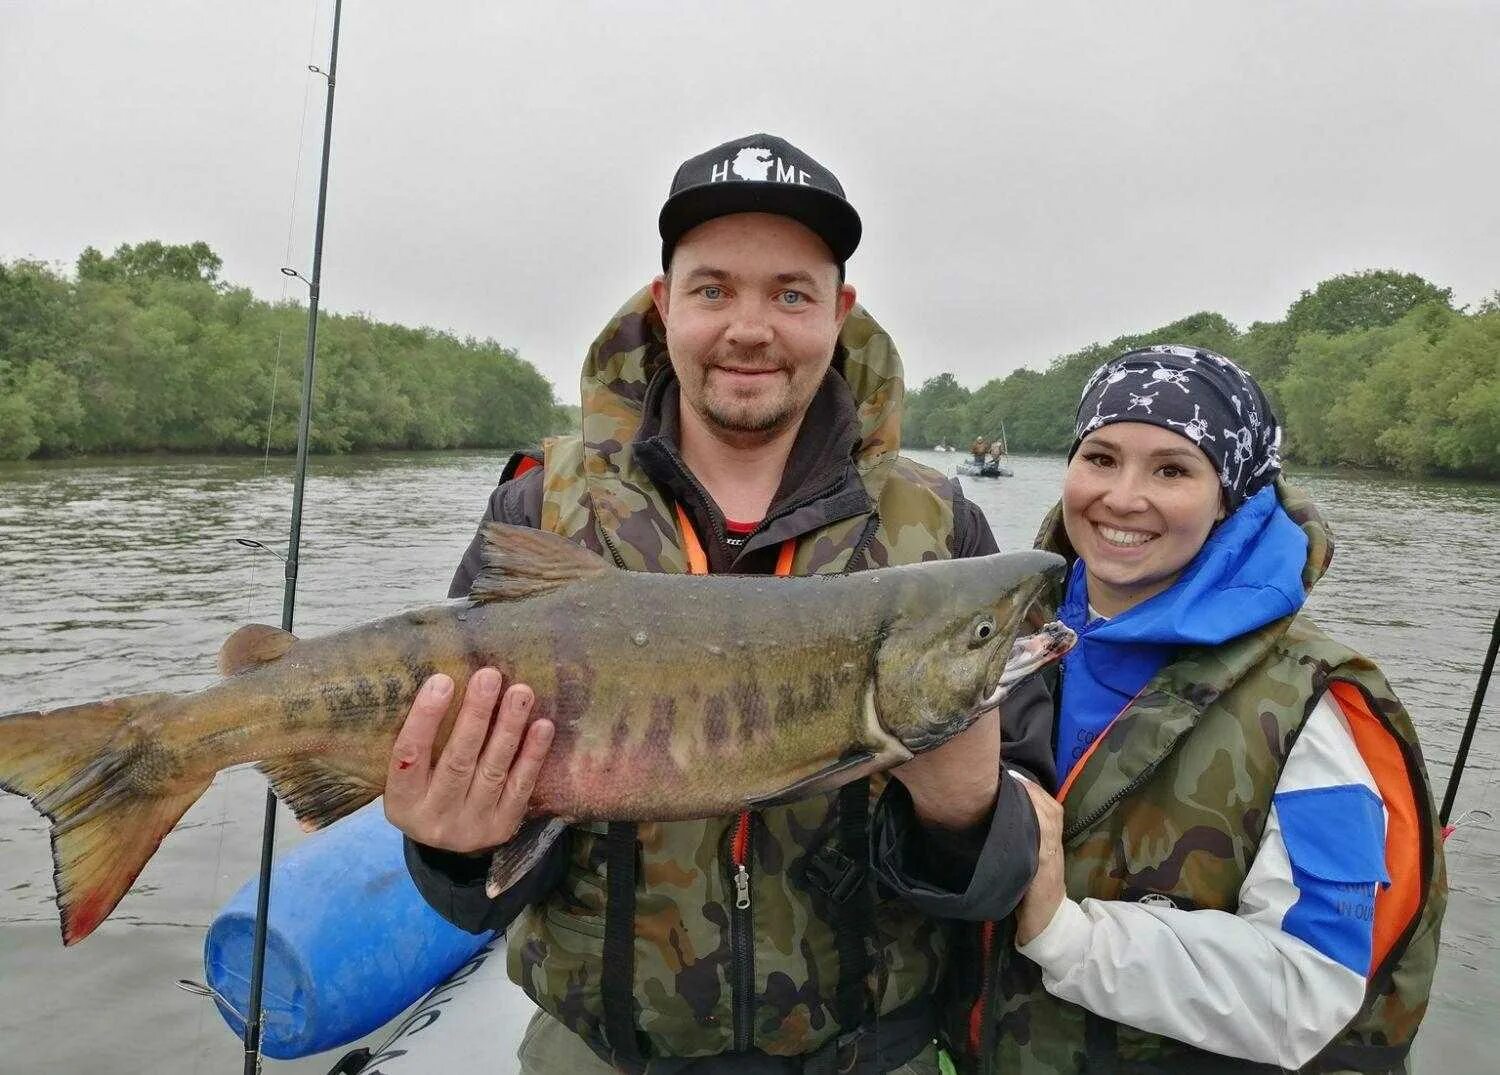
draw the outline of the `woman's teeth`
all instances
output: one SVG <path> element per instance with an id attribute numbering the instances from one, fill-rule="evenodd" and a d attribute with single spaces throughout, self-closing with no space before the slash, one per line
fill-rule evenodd
<path id="1" fill-rule="evenodd" d="M 1096 528 L 1101 536 L 1110 543 L 1122 546 L 1131 547 L 1142 545 L 1149 541 L 1154 539 L 1156 535 L 1137 531 L 1122 530 L 1096 524 Z"/>

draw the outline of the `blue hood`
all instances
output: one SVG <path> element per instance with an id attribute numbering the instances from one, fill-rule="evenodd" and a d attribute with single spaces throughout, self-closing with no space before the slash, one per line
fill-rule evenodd
<path id="1" fill-rule="evenodd" d="M 1183 647 L 1218 645 L 1299 610 L 1307 597 L 1301 580 L 1308 549 L 1307 534 L 1284 512 L 1273 487 L 1260 490 L 1216 528 L 1173 586 L 1111 619 L 1088 622 L 1088 595 L 1083 561 L 1074 562 L 1059 618 L 1080 635 L 1077 646 L 1063 659 L 1063 681 L 1056 748 L 1059 779 L 1063 779 L 1092 742 L 1148 681 Z"/>

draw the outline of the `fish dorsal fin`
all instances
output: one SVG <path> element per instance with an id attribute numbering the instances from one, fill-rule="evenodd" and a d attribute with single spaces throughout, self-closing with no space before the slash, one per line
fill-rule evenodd
<path id="1" fill-rule="evenodd" d="M 614 569 L 608 562 L 582 546 L 550 532 L 498 523 L 485 525 L 481 555 L 483 566 L 471 585 L 470 598 L 477 602 L 516 600 L 535 596 L 579 580 L 598 576 Z"/>
<path id="2" fill-rule="evenodd" d="M 291 633 L 264 624 L 251 624 L 240 628 L 230 635 L 221 648 L 218 659 L 219 668 L 222 675 L 229 676 L 252 669 L 280 658 L 298 640 Z"/>

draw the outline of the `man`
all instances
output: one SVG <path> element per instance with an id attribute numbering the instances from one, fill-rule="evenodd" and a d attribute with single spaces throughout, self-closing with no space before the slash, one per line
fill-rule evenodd
<path id="1" fill-rule="evenodd" d="M 483 891 L 488 851 L 515 834 L 560 711 L 528 721 L 531 691 L 484 669 L 473 677 L 440 760 L 428 766 L 433 735 L 452 698 L 443 676 L 424 689 L 394 749 L 386 813 L 409 836 L 408 863 L 422 894 L 449 919 L 472 930 L 507 927 L 511 975 L 541 1008 L 519 1051 L 525 1072 L 936 1072 L 931 994 L 945 956 L 940 926 L 872 882 L 869 779 L 785 806 L 703 821 L 575 826 L 517 885 L 493 901 Z M 592 346 L 583 376 L 582 435 L 551 440 L 540 456 L 513 458 L 484 518 L 554 530 L 633 570 L 800 574 L 843 571 L 996 551 L 986 520 L 949 479 L 898 456 L 902 369 L 889 337 L 857 306 L 843 267 L 860 240 L 861 222 L 833 174 L 785 140 L 760 133 L 722 145 L 683 164 L 660 215 L 664 272 L 620 311 Z M 878 841 L 904 848 L 903 862 L 930 863 L 935 880 L 910 882 L 931 902 L 983 888 L 986 905 L 1018 899 L 1035 868 L 1036 821 L 1025 792 L 999 772 L 965 765 L 966 751 L 1001 738 L 994 714 L 961 738 L 902 767 L 884 796 Z M 451 592 L 464 595 L 479 567 L 478 539 L 461 563 Z"/>

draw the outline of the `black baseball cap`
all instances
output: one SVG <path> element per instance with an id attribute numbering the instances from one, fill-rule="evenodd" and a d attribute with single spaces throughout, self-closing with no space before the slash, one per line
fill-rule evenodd
<path id="1" fill-rule="evenodd" d="M 860 217 L 846 199 L 838 179 L 814 159 L 782 138 L 760 132 L 733 140 L 685 161 L 677 170 L 659 218 L 664 270 L 668 266 L 673 248 L 684 233 L 709 220 L 734 213 L 759 212 L 789 216 L 808 227 L 827 243 L 836 261 L 842 265 L 859 245 L 862 229 Z"/>

